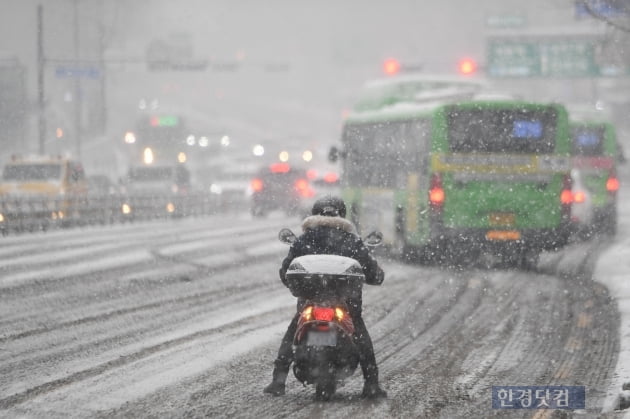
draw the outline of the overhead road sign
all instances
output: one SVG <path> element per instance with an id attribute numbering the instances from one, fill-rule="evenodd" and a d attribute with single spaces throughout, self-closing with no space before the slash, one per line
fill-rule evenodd
<path id="1" fill-rule="evenodd" d="M 597 41 L 593 38 L 567 37 L 518 38 L 512 37 L 497 37 L 488 39 L 487 48 L 487 72 L 490 77 L 593 77 L 602 75 L 599 64 L 596 59 Z"/>
<path id="2" fill-rule="evenodd" d="M 58 65 L 55 69 L 55 74 L 57 78 L 78 78 L 99 79 L 101 76 L 101 72 L 100 68 L 92 66 L 61 65 Z"/>

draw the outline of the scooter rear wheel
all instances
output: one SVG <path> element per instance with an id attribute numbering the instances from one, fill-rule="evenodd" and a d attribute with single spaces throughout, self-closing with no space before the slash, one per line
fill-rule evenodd
<path id="1" fill-rule="evenodd" d="M 329 401 L 335 392 L 336 390 L 336 385 L 334 381 L 325 382 L 316 384 L 316 392 L 315 396 L 316 400 L 325 401 Z"/>

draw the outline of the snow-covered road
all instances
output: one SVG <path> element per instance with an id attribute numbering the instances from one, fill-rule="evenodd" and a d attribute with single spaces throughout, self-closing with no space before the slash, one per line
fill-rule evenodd
<path id="1" fill-rule="evenodd" d="M 558 384 L 587 386 L 587 412 L 599 412 L 604 408 L 619 349 L 617 308 L 605 287 L 590 278 L 603 242 L 577 243 L 561 253 L 544 256 L 538 273 L 474 269 L 459 271 L 434 267 L 407 265 L 381 258 L 388 277 L 382 287 L 365 288 L 365 318 L 372 335 L 388 400 L 375 404 L 360 400 L 361 378 L 358 372 L 329 404 L 313 401 L 313 392 L 290 377 L 286 397 L 275 398 L 262 394 L 262 387 L 269 381 L 275 352 L 294 309 L 294 300 L 277 278 L 277 268 L 287 248 L 275 239 L 278 230 L 285 225 L 297 229 L 297 221 L 276 215 L 262 221 L 238 214 L 172 221 L 102 227 L 5 237 L 0 245 L 0 416 L 15 417 L 360 417 L 368 415 L 378 417 L 481 417 L 499 413 L 491 409 L 491 385 Z M 523 417 L 532 412 L 516 411 Z"/>

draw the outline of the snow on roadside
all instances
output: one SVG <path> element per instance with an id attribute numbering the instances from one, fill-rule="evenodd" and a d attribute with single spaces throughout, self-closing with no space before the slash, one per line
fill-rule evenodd
<path id="1" fill-rule="evenodd" d="M 594 271 L 593 278 L 607 287 L 611 296 L 616 300 L 620 317 L 620 346 L 617 364 L 603 408 L 604 413 L 612 412 L 619 407 L 620 398 L 628 397 L 626 391 L 622 391 L 623 383 L 630 383 L 630 196 L 627 192 L 630 185 L 629 168 L 623 166 L 623 174 L 620 173 L 622 187 L 619 192 L 618 201 L 618 229 L 617 234 L 613 242 L 599 257 Z M 630 419 L 630 410 L 622 417 Z"/>

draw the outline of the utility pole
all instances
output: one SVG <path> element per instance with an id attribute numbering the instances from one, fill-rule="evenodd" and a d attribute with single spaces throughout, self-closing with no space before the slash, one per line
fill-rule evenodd
<path id="1" fill-rule="evenodd" d="M 81 158 L 82 125 L 81 122 L 82 112 L 81 105 L 82 107 L 80 76 L 76 75 L 74 78 L 74 123 L 75 127 L 76 155 L 77 160 Z M 79 30 L 78 7 L 78 0 L 74 0 L 74 31 L 73 35 L 75 67 L 78 67 L 79 59 Z"/>
<path id="2" fill-rule="evenodd" d="M 99 56 L 101 73 L 100 82 L 100 98 L 101 102 L 100 119 L 101 119 L 100 123 L 101 133 L 105 134 L 107 130 L 107 97 L 106 93 L 107 85 L 106 75 L 107 77 L 106 64 L 104 57 L 106 44 L 105 35 L 105 28 L 104 21 L 105 9 L 104 2 L 100 4 L 101 9 L 99 13 L 100 19 L 97 24 L 99 29 Z"/>
<path id="3" fill-rule="evenodd" d="M 44 68 L 45 64 L 43 40 L 43 6 L 38 4 L 37 11 L 37 45 L 38 81 L 38 119 L 39 141 L 39 154 L 45 154 L 45 149 L 46 128 L 45 107 L 44 80 Z"/>

